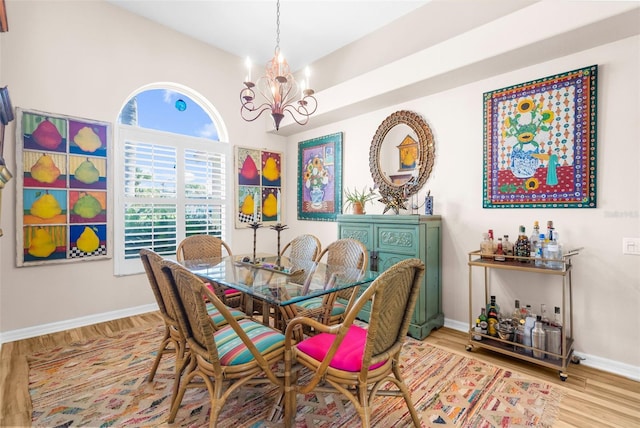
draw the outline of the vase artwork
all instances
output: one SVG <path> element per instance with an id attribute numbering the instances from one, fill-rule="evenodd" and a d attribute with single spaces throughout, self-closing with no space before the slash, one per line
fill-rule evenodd
<path id="1" fill-rule="evenodd" d="M 584 68 L 484 93 L 485 133 L 484 158 L 485 162 L 483 208 L 526 208 L 537 207 L 560 208 L 596 208 L 596 87 L 597 65 Z"/>
<path id="2" fill-rule="evenodd" d="M 325 165 L 325 159 L 317 154 L 311 157 L 307 160 L 303 178 L 305 186 L 309 193 L 310 203 L 311 208 L 314 209 L 319 210 L 323 208 L 323 202 L 325 194 L 325 190 L 331 178 L 330 170 Z"/>

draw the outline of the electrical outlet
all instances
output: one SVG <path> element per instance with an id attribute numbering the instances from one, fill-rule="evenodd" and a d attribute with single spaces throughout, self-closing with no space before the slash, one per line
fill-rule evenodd
<path id="1" fill-rule="evenodd" d="M 623 238 L 623 254 L 634 255 L 640 255 L 640 238 Z"/>

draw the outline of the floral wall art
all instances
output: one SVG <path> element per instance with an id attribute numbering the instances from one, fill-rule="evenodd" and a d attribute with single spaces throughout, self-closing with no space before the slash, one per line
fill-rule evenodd
<path id="1" fill-rule="evenodd" d="M 596 208 L 596 150 L 597 64 L 587 67 L 484 93 L 484 189 L 483 208 Z"/>
<path id="2" fill-rule="evenodd" d="M 235 152 L 236 178 L 236 194 L 235 205 L 236 209 L 235 222 L 236 228 L 243 228 L 254 222 L 273 224 L 284 223 L 283 207 L 283 189 L 282 182 L 283 160 L 282 153 L 278 152 L 236 146 Z"/>
<path id="3" fill-rule="evenodd" d="M 337 133 L 310 140 L 300 142 L 298 148 L 298 219 L 306 220 L 335 221 L 337 214 L 342 211 L 342 133 Z"/>
<path id="4" fill-rule="evenodd" d="M 47 263 L 106 258 L 112 256 L 109 235 L 108 194 L 111 188 L 107 170 L 110 149 L 111 127 L 108 123 L 50 113 L 18 109 L 16 132 L 17 139 L 16 162 L 18 169 L 16 190 L 17 194 L 17 266 L 27 266 Z"/>

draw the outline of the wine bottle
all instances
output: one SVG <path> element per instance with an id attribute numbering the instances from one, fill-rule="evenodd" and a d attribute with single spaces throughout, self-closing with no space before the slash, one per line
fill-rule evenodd
<path id="1" fill-rule="evenodd" d="M 525 227 L 524 225 L 520 225 L 519 230 L 519 235 L 517 240 L 515 244 L 514 251 L 515 256 L 522 257 L 518 259 L 520 262 L 527 263 L 529 262 L 530 253 L 531 251 L 529 238 L 526 236 Z"/>
<path id="2" fill-rule="evenodd" d="M 533 230 L 533 231 L 529 239 L 530 243 L 530 257 L 535 257 L 536 255 L 536 250 L 539 242 L 540 236 L 539 225 L 538 221 L 534 221 Z"/>
<path id="3" fill-rule="evenodd" d="M 498 316 L 499 312 L 498 308 L 496 304 L 495 296 L 491 296 L 491 300 L 489 308 L 487 312 L 488 324 L 488 334 L 492 336 L 497 336 L 498 332 L 497 331 L 499 320 Z"/>

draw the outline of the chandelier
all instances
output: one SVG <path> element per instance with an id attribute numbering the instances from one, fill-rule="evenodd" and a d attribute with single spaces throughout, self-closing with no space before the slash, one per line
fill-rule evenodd
<path id="1" fill-rule="evenodd" d="M 270 111 L 277 131 L 286 112 L 295 122 L 301 125 L 307 124 L 310 116 L 317 110 L 317 102 L 314 96 L 314 90 L 308 87 L 309 71 L 307 67 L 305 74 L 306 79 L 298 84 L 291 73 L 287 62 L 280 51 L 280 1 L 277 0 L 277 19 L 276 23 L 277 31 L 276 44 L 274 56 L 266 65 L 266 73 L 254 83 L 251 78 L 251 63 L 248 57 L 247 62 L 248 74 L 244 83 L 244 88 L 240 91 L 241 109 L 241 116 L 246 121 L 254 121 L 266 111 Z M 256 98 L 256 90 L 265 101 L 258 105 Z"/>

